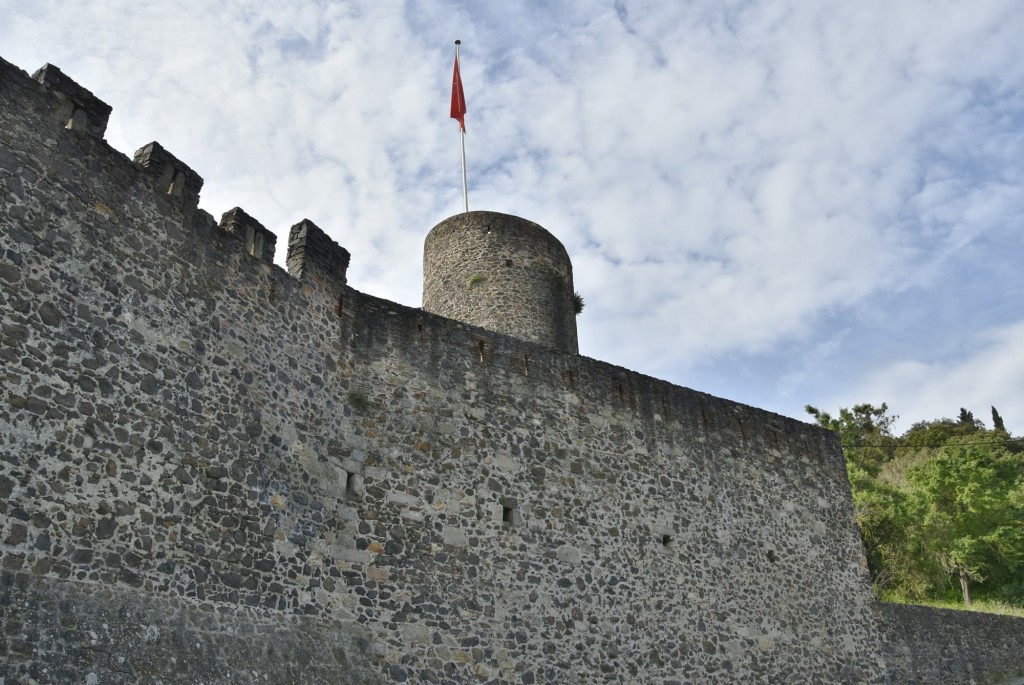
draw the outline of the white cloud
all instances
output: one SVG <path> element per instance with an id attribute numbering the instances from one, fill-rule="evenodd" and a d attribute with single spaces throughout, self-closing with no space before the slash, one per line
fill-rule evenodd
<path id="1" fill-rule="evenodd" d="M 912 422 L 949 417 L 956 418 L 962 406 L 991 427 L 989 406 L 996 406 L 1005 421 L 1007 429 L 1016 434 L 1024 433 L 1024 356 L 1024 320 L 1004 327 L 984 332 L 971 340 L 970 348 L 963 358 L 931 361 L 903 360 L 878 368 L 854 388 L 846 390 L 825 406 L 851 406 L 859 402 L 888 403 L 890 408 L 902 416 L 896 429 L 905 430 Z"/>

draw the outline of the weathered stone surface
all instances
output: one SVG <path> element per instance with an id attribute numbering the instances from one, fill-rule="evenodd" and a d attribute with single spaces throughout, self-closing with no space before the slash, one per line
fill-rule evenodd
<path id="1" fill-rule="evenodd" d="M 1021 619 L 1012 617 L 918 606 L 878 603 L 879 624 L 885 628 L 883 643 L 883 656 L 891 669 L 890 678 L 893 683 L 1004 683 L 1016 676 L 1024 675 L 1024 631 Z"/>
<path id="2" fill-rule="evenodd" d="M 1024 670 L 1021 622 L 941 619 L 944 631 L 873 603 L 836 437 L 807 425 L 587 359 L 544 341 L 537 344 L 370 297 L 344 285 L 347 252 L 330 243 L 302 247 L 303 236 L 318 235 L 307 221 L 292 237 L 302 264 L 294 277 L 268 263 L 269 239 L 238 209 L 220 224 L 194 206 L 202 179 L 158 145 L 146 147 L 137 164 L 53 114 L 68 102 L 0 59 L 0 379 L 0 679 L 9 682 L 128 682 L 850 683 L 942 682 L 940 670 L 920 667 L 935 652 L 975 680 Z"/>
<path id="3" fill-rule="evenodd" d="M 433 227 L 425 240 L 423 269 L 424 275 L 423 310 L 476 325 L 489 330 L 536 342 L 561 351 L 578 353 L 572 266 L 564 246 L 543 227 L 521 218 L 495 212 L 475 211 L 454 216 Z M 485 342 L 481 339 L 478 352 L 483 360 L 489 355 Z M 521 364 L 524 371 L 528 370 L 530 359 L 526 354 Z"/>
<path id="4" fill-rule="evenodd" d="M 341 682 L 360 685 L 378 682 L 368 634 L 362 627 L 293 615 L 276 615 L 272 621 L 241 609 L 225 612 L 184 603 L 152 593 L 140 593 L 118 584 L 84 584 L 0 571 L 0 623 L 4 624 L 7 642 L 0 642 L 0 682 L 77 683 L 102 683 L 112 685 L 222 683 L 311 683 L 331 685 Z"/>

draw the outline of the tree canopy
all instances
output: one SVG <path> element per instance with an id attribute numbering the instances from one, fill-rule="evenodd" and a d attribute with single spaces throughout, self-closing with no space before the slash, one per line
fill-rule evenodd
<path id="1" fill-rule="evenodd" d="M 901 437 L 891 434 L 896 418 L 885 405 L 862 404 L 840 410 L 835 416 L 809 405 L 805 408 L 818 424 L 839 434 L 850 480 L 855 508 L 877 595 L 885 599 L 900 601 L 961 599 L 968 606 L 974 597 L 985 597 L 1024 606 L 1024 443 L 1008 434 L 996 409 L 992 407 L 993 427 L 991 431 L 966 408 L 960 408 L 957 420 L 945 418 L 915 422 Z"/>

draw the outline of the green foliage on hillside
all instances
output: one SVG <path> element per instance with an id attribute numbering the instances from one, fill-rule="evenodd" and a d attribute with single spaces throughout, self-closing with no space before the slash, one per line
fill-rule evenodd
<path id="1" fill-rule="evenodd" d="M 989 429 L 969 411 L 962 408 L 956 420 L 946 418 L 915 423 L 901 437 L 891 434 L 896 418 L 884 403 L 878 407 L 866 403 L 842 410 L 835 416 L 809 405 L 805 408 L 818 424 L 839 434 L 850 479 L 854 504 L 877 596 L 890 601 L 931 602 L 957 602 L 970 606 L 975 599 L 1012 607 L 1024 607 L 1024 441 L 1009 435 L 996 409 L 992 407 L 993 429 Z"/>

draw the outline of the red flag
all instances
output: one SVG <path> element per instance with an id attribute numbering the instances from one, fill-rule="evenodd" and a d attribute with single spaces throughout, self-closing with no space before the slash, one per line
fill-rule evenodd
<path id="1" fill-rule="evenodd" d="M 466 105 L 462 82 L 459 69 L 459 64 L 458 55 L 456 55 L 454 65 L 451 105 L 451 112 L 450 117 L 457 120 L 462 131 L 466 132 L 464 119 L 466 112 Z"/>

